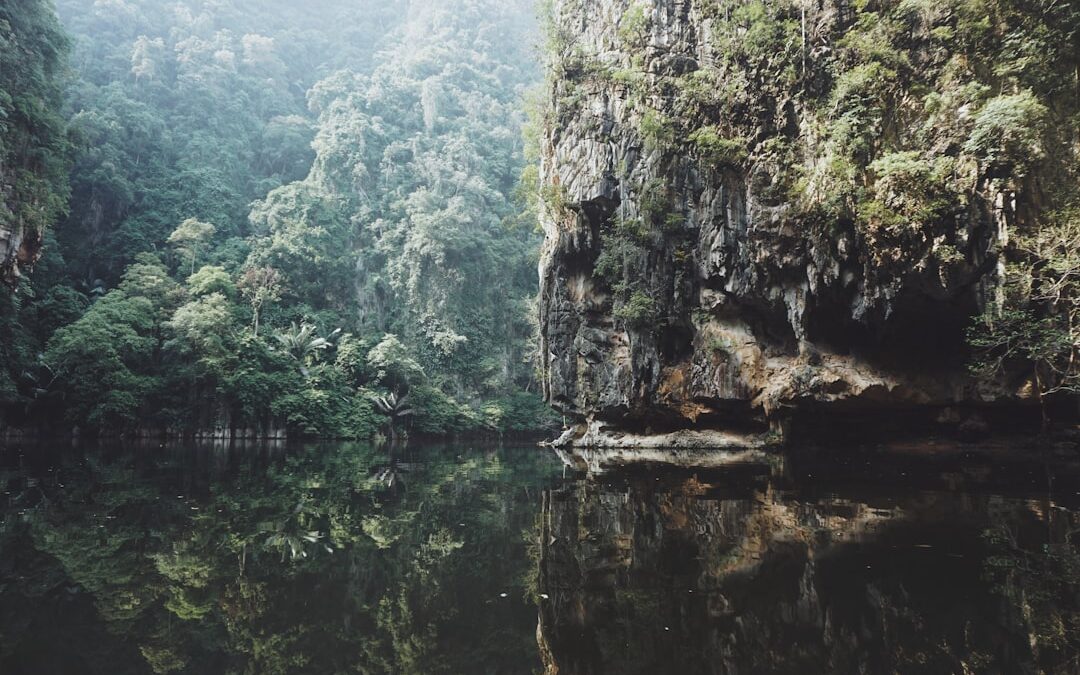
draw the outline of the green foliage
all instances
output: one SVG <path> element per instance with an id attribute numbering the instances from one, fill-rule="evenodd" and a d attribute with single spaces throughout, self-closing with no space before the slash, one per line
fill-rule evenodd
<path id="1" fill-rule="evenodd" d="M 642 219 L 617 219 L 602 232 L 602 248 L 594 264 L 594 277 L 610 288 L 613 294 L 613 313 L 616 318 L 637 329 L 647 328 L 656 323 L 658 315 L 658 308 L 653 297 L 648 292 L 645 264 L 648 258 L 648 244 L 651 236 L 650 226 Z M 650 210 L 645 216 L 652 220 L 657 219 L 667 221 L 668 209 L 666 198 L 656 185 L 646 185 L 642 188 L 646 196 L 643 200 Z"/>
<path id="2" fill-rule="evenodd" d="M 176 341 L 189 351 L 204 358 L 210 363 L 220 362 L 229 346 L 227 342 L 234 332 L 233 315 L 233 305 L 226 296 L 218 292 L 213 292 L 186 303 L 177 309 L 170 320 L 165 325 L 175 336 Z"/>
<path id="3" fill-rule="evenodd" d="M 643 219 L 650 225 L 662 222 L 671 210 L 671 197 L 668 190 L 662 180 L 652 179 L 642 186 L 638 200 Z M 647 235 L 647 231 L 643 231 L 639 234 L 642 239 Z"/>
<path id="4" fill-rule="evenodd" d="M 230 274 L 221 266 L 204 266 L 187 278 L 187 286 L 190 293 L 195 296 L 203 296 L 215 293 L 220 294 L 231 300 L 236 298 L 237 289 Z"/>
<path id="5" fill-rule="evenodd" d="M 129 425 L 137 419 L 141 404 L 153 383 L 149 372 L 157 342 L 153 336 L 157 310 L 149 299 L 139 296 L 132 297 L 122 290 L 114 290 L 93 305 L 87 314 L 70 326 L 59 329 L 50 340 L 44 357 L 57 371 L 66 400 L 69 420 L 96 426 Z"/>
<path id="6" fill-rule="evenodd" d="M 564 216 L 570 212 L 569 201 L 565 187 L 561 185 L 548 185 L 540 188 L 541 199 L 551 213 L 557 216 Z"/>
<path id="7" fill-rule="evenodd" d="M 66 176 L 69 150 L 64 121 L 60 115 L 61 89 L 70 44 L 56 19 L 52 5 L 46 0 L 26 0 L 0 6 L 0 175 L 0 233 L 8 233 L 14 241 L 24 240 L 35 251 L 45 231 L 67 212 L 68 181 Z M 5 283 L 12 280 L 11 260 L 0 260 L 0 273 Z"/>
<path id="8" fill-rule="evenodd" d="M 293 323 L 289 328 L 277 331 L 273 336 L 282 350 L 289 356 L 301 364 L 312 365 L 319 353 L 329 349 L 332 345 L 330 339 L 317 334 L 317 328 L 313 324 L 305 323 L 300 325 Z"/>
<path id="9" fill-rule="evenodd" d="M 610 77 L 612 81 L 626 87 L 632 91 L 638 91 L 644 83 L 646 79 L 646 75 L 643 71 L 632 69 L 621 69 L 610 72 Z"/>
<path id="10" fill-rule="evenodd" d="M 743 139 L 724 138 L 718 126 L 706 126 L 694 130 L 689 134 L 688 139 L 701 159 L 709 163 L 734 166 L 738 166 L 747 159 L 747 149 L 748 143 Z"/>
<path id="11" fill-rule="evenodd" d="M 615 308 L 614 313 L 615 317 L 625 322 L 630 326 L 636 328 L 641 328 L 654 325 L 658 317 L 658 310 L 655 299 L 643 291 L 633 291 L 625 302 Z"/>
<path id="12" fill-rule="evenodd" d="M 201 222 L 193 218 L 189 218 L 179 225 L 167 239 L 167 243 L 172 244 L 182 256 L 190 260 L 191 274 L 194 274 L 196 261 L 200 252 L 208 246 L 216 231 L 216 227 L 209 223 Z"/>
<path id="13" fill-rule="evenodd" d="M 53 242 L 53 226 L 67 213 L 69 186 L 67 174 L 71 150 L 61 110 L 69 43 L 48 0 L 26 0 L 0 4 L 0 412 L 7 409 L 26 411 L 22 404 L 37 397 L 42 384 L 26 374 L 38 371 L 43 340 L 62 322 L 76 320 L 84 307 L 71 293 L 51 292 L 46 283 L 20 281 L 20 276 L 31 270 L 45 246 Z M 42 267 L 63 266 L 62 258 L 46 251 Z"/>
<path id="14" fill-rule="evenodd" d="M 290 430 L 309 437 L 316 437 L 332 435 L 346 437 L 345 429 L 353 427 L 353 416 L 359 412 L 355 403 L 350 400 L 341 400 L 317 382 L 305 382 L 304 386 L 297 390 L 291 391 L 274 400 L 271 409 L 274 415 L 284 420 Z"/>
<path id="15" fill-rule="evenodd" d="M 639 129 L 646 147 L 651 150 L 666 151 L 675 143 L 675 128 L 671 120 L 666 118 L 662 113 L 651 108 L 644 111 L 639 122 Z"/>
<path id="16" fill-rule="evenodd" d="M 995 370 L 1005 365 L 1011 358 L 1052 366 L 1057 363 L 1067 364 L 1076 347 L 1070 338 L 1066 325 L 1057 317 L 1040 317 L 1030 310 L 1007 310 L 1002 312 L 984 316 L 969 333 L 970 345 L 986 354 L 988 358 L 975 364 L 976 371 Z"/>
<path id="17" fill-rule="evenodd" d="M 416 384 L 422 383 L 426 377 L 423 369 L 414 357 L 411 351 L 404 345 L 396 335 L 387 334 L 379 343 L 368 352 L 367 359 L 368 364 L 374 371 L 376 381 L 389 388 L 396 391 L 406 391 Z"/>
<path id="18" fill-rule="evenodd" d="M 1062 392 L 1080 393 L 1080 212 L 1073 206 L 1049 215 L 1037 231 L 1023 235 L 1017 245 L 1024 255 L 1019 262 L 1008 266 L 1002 301 L 976 320 L 969 330 L 968 341 L 975 353 L 970 367 L 979 377 L 990 377 L 1018 368 L 1029 370 L 1031 386 L 1041 403 L 1047 396 Z"/>
<path id="19" fill-rule="evenodd" d="M 619 37 L 630 49 L 641 48 L 646 39 L 650 21 L 645 7 L 642 3 L 635 1 L 624 12 L 619 22 Z"/>
<path id="20" fill-rule="evenodd" d="M 305 183 L 294 183 L 274 190 L 263 200 L 255 203 L 250 214 L 250 222 L 260 236 L 255 239 L 248 266 L 255 269 L 272 269 L 279 272 L 284 281 L 279 287 L 292 301 L 314 306 L 326 305 L 329 298 L 339 308 L 346 301 L 355 259 L 350 250 L 352 245 L 352 230 L 339 200 L 318 187 Z"/>
<path id="21" fill-rule="evenodd" d="M 827 133 L 836 154 L 866 162 L 873 156 L 875 145 L 882 134 L 892 89 L 896 83 L 898 75 L 896 71 L 877 61 L 870 61 L 853 67 L 840 75 L 831 96 L 830 106 L 832 110 Z"/>
<path id="22" fill-rule="evenodd" d="M 381 423 L 370 401 L 422 385 L 431 410 L 414 401 L 417 423 L 439 431 L 498 430 L 523 421 L 498 405 L 533 384 L 528 359 L 534 328 L 528 313 L 538 239 L 532 223 L 541 189 L 524 174 L 519 93 L 535 79 L 535 64 L 528 49 L 532 18 L 526 4 L 463 0 L 414 6 L 370 0 L 305 9 L 283 0 L 261 0 L 257 8 L 183 0 L 175 5 L 59 0 L 59 13 L 76 39 L 68 106 L 76 153 L 70 200 L 61 181 L 28 196 L 55 220 L 60 214 L 48 200 L 72 207 L 28 292 L 4 297 L 0 312 L 1 397 L 7 420 L 29 423 L 62 416 L 89 432 L 122 433 L 138 427 L 188 432 L 216 429 L 333 437 L 372 437 Z M 7 165 L 9 104 L 16 84 L 40 111 L 32 131 L 40 136 L 40 177 L 63 165 L 57 74 L 67 46 L 46 5 L 35 2 L 0 14 L 0 174 Z M 153 253 L 171 248 L 178 254 L 171 272 Z"/>
<path id="23" fill-rule="evenodd" d="M 985 170 L 997 174 L 1024 176 L 1044 156 L 1043 141 L 1049 116 L 1048 108 L 1029 90 L 1019 94 L 997 97 L 988 101 L 976 114 L 970 135 L 963 147 L 965 152 L 976 158 Z"/>
<path id="24" fill-rule="evenodd" d="M 647 254 L 645 246 L 648 229 L 641 220 L 625 220 L 619 219 L 604 233 L 601 251 L 594 265 L 594 276 L 617 289 L 636 276 L 644 262 L 644 258 Z"/>
<path id="25" fill-rule="evenodd" d="M 449 434 L 485 430 L 484 420 L 480 412 L 460 402 L 436 387 L 422 385 L 414 388 L 410 395 L 412 403 L 419 411 L 411 428 L 420 433 L 431 434 Z"/>
<path id="26" fill-rule="evenodd" d="M 947 217 L 950 209 L 955 208 L 956 196 L 949 192 L 949 179 L 954 169 L 954 160 L 947 157 L 930 158 L 917 151 L 905 151 L 885 154 L 869 165 L 868 170 L 875 179 L 867 197 L 859 205 L 858 218 L 864 234 L 880 259 L 902 255 L 902 251 L 930 232 Z"/>

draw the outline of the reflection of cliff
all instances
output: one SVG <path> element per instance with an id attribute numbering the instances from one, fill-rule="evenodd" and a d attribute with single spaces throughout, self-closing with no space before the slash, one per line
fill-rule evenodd
<path id="1" fill-rule="evenodd" d="M 1077 672 L 1063 666 L 1074 644 L 1069 612 L 1049 612 L 1055 590 L 1040 590 L 1042 615 L 1054 614 L 1062 647 L 1048 651 L 1035 633 L 1053 631 L 1033 624 L 1030 589 L 1013 572 L 1008 593 L 992 585 L 990 541 L 982 533 L 996 527 L 1043 537 L 1048 529 L 1031 503 L 930 491 L 902 500 L 795 497 L 772 477 L 743 478 L 732 488 L 692 478 L 663 483 L 652 477 L 617 485 L 581 481 L 545 495 L 539 584 L 542 595 L 538 636 L 548 673 L 564 675 L 639 673 L 730 673 L 1037 672 L 1050 663 L 1052 672 Z"/>

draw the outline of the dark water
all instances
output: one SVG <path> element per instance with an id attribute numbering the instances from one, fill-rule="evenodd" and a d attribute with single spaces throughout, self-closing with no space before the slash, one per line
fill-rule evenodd
<path id="1" fill-rule="evenodd" d="M 978 455 L 937 458 L 903 454 L 795 452 L 766 463 L 706 473 L 632 473 L 595 479 L 565 475 L 557 460 L 534 447 L 413 447 L 393 453 L 357 444 L 290 449 L 160 448 L 53 450 L 30 448 L 0 450 L 0 673 L 561 673 L 1001 673 L 1080 672 L 1080 470 L 1061 457 L 1006 460 Z"/>

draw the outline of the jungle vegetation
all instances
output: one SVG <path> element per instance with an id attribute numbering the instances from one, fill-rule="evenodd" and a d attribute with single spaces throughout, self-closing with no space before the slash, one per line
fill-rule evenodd
<path id="1" fill-rule="evenodd" d="M 368 437 L 389 423 L 421 432 L 525 429 L 549 419 L 533 385 L 535 258 L 538 245 L 528 193 L 538 192 L 523 138 L 524 94 L 539 77 L 533 5 L 527 0 L 381 0 L 241 3 L 236 0 L 27 0 L 0 7 L 0 230 L 18 230 L 43 253 L 31 274 L 0 289 L 0 406 L 5 424 L 86 430 L 285 430 L 302 435 Z M 1026 367 L 1040 396 L 1080 388 L 1080 181 L 1077 122 L 1080 117 L 1080 11 L 1075 3 L 1046 0 L 855 0 L 833 27 L 806 25 L 798 2 L 712 0 L 701 7 L 712 19 L 715 62 L 661 83 L 662 97 L 646 96 L 647 72 L 605 69 L 552 29 L 547 48 L 586 79 L 605 79 L 631 92 L 647 151 L 688 153 L 722 165 L 766 167 L 763 198 L 793 205 L 807 228 L 845 227 L 855 232 L 877 275 L 928 263 L 946 280 L 960 260 L 959 224 L 1003 194 L 1017 205 L 1000 250 L 985 252 L 1002 263 L 999 291 L 968 335 L 977 376 Z M 609 237 L 599 269 L 618 298 L 617 320 L 629 325 L 649 325 L 660 310 L 639 284 L 640 223 L 626 223 Z M 617 35 L 631 54 L 645 45 L 653 19 L 642 2 L 630 2 Z M 784 106 L 798 106 L 809 124 L 792 130 Z"/>
<path id="2" fill-rule="evenodd" d="M 542 427 L 550 418 L 534 390 L 532 303 L 538 236 L 515 193 L 524 163 L 521 97 L 539 74 L 529 36 L 535 19 L 531 3 L 487 0 L 337 2 L 108 0 L 27 0 L 0 8 L 0 175 L 14 172 L 0 221 L 18 220 L 44 242 L 34 273 L 0 291 L 0 401 L 6 423 L 35 428 L 186 433 L 229 428 L 249 433 L 368 438 L 391 422 L 415 432 L 513 431 Z"/>

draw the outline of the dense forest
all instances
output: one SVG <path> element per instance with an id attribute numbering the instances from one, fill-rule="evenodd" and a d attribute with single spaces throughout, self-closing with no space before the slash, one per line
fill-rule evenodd
<path id="1" fill-rule="evenodd" d="M 130 0 L 30 0 L 0 7 L 0 175 L 5 189 L 0 234 L 9 232 L 0 305 L 0 399 L 6 423 L 31 429 L 219 435 L 306 435 L 365 438 L 404 427 L 416 433 L 523 430 L 540 428 L 550 419 L 533 386 L 535 261 L 539 238 L 519 186 L 525 161 L 522 97 L 539 75 L 532 36 L 535 19 L 531 3 L 464 0 L 449 2 L 238 2 Z"/>
<path id="2" fill-rule="evenodd" d="M 860 398 L 888 410 L 917 400 L 935 420 L 955 405 L 1042 406 L 1044 419 L 1080 388 L 1080 170 L 1076 125 L 1080 101 L 1080 16 L 1074 2 L 996 0 L 836 0 L 811 9 L 795 1 L 566 2 L 423 0 L 251 4 L 202 0 L 33 0 L 0 7 L 0 359 L 0 414 L 6 427 L 112 433 L 335 437 L 537 429 L 552 423 L 541 393 L 572 421 L 649 429 L 750 423 L 758 440 L 773 438 L 800 406 Z M 541 255 L 538 221 L 549 237 Z"/>

